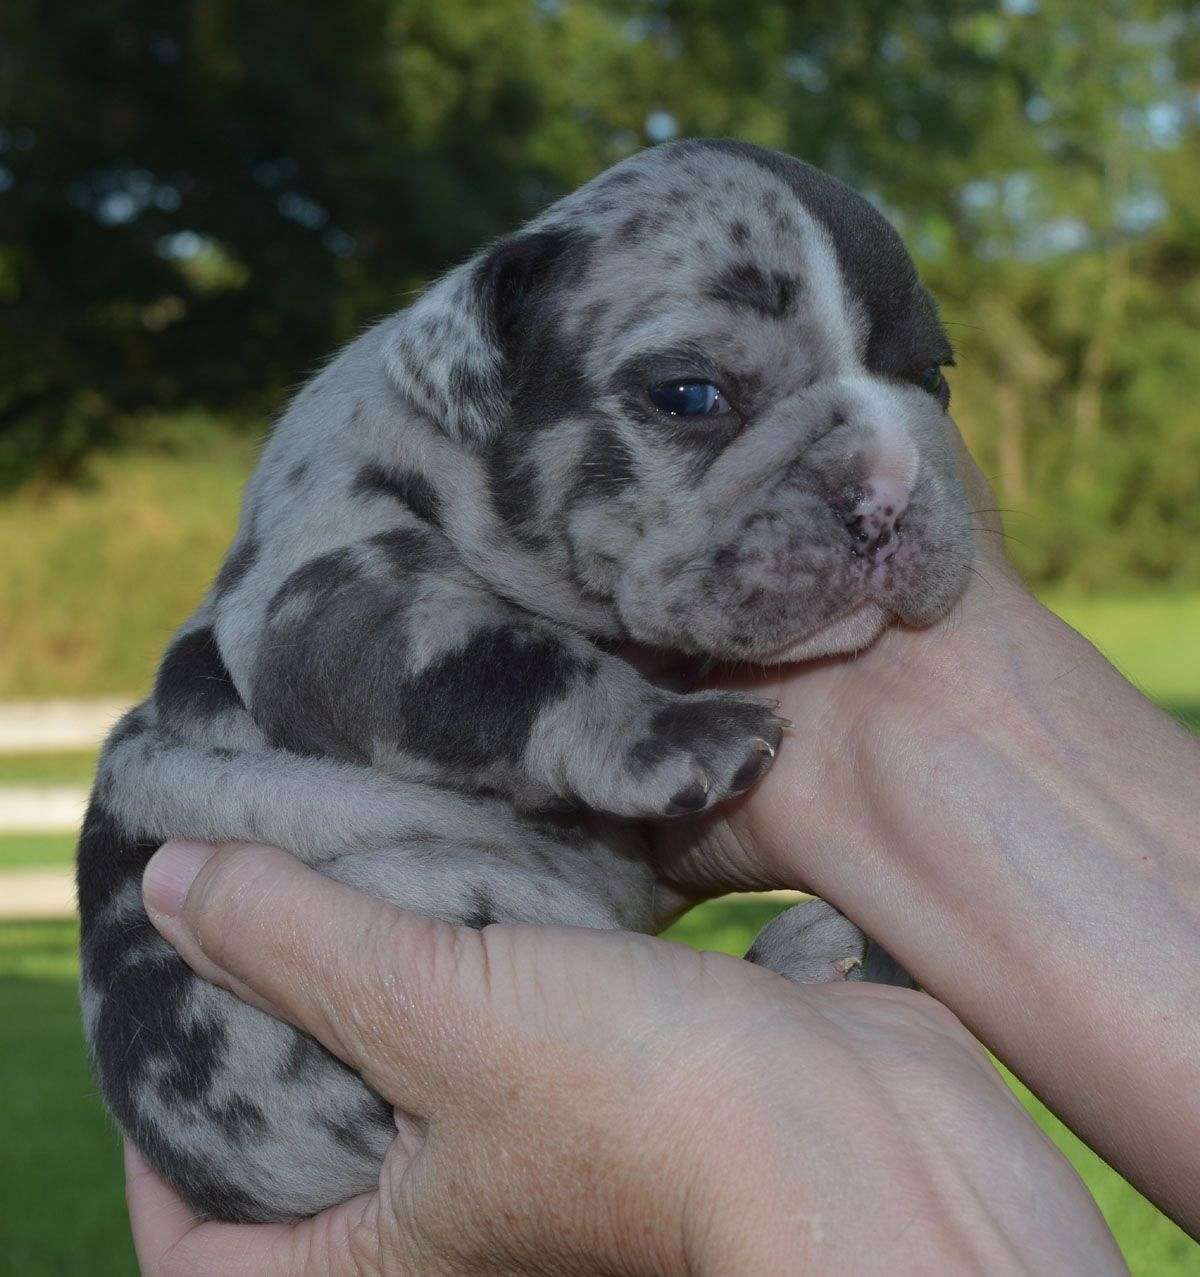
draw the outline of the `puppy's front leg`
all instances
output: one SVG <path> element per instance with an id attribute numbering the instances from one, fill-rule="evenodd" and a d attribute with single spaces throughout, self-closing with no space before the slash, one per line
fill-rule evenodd
<path id="1" fill-rule="evenodd" d="M 405 581 L 368 571 L 347 571 L 341 563 L 338 574 L 321 576 L 320 589 L 283 589 L 266 621 L 251 689 L 251 710 L 273 744 L 301 753 L 315 753 L 375 764 L 402 775 L 505 792 L 534 804 L 555 796 L 621 816 L 654 817 L 698 811 L 747 788 L 767 770 L 780 741 L 783 723 L 765 706 L 730 694 L 711 692 L 683 696 L 652 686 L 619 658 L 603 653 L 577 634 L 536 618 L 460 581 L 415 574 Z M 295 575 L 310 583 L 316 574 L 310 564 Z"/>
<path id="2" fill-rule="evenodd" d="M 749 788 L 768 770 L 779 746 L 784 724 L 767 706 L 729 693 L 709 692 L 681 695 L 651 685 L 622 660 L 600 652 L 578 639 L 559 639 L 577 663 L 577 674 L 558 696 L 549 698 L 532 721 L 524 757 L 529 773 L 556 793 L 576 798 L 595 809 L 623 816 L 656 817 L 686 815 L 703 810 Z"/>

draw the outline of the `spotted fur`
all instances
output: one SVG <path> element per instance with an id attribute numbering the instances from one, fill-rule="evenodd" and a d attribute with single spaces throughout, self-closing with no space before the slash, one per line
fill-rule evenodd
<path id="1" fill-rule="evenodd" d="M 365 332 L 300 391 L 277 427 L 246 490 L 241 525 L 217 582 L 167 648 L 152 695 L 122 720 L 106 743 L 79 848 L 83 1008 L 95 1073 L 117 1122 L 200 1213 L 238 1220 L 296 1219 L 372 1186 L 393 1130 L 392 1115 L 355 1075 L 309 1039 L 195 978 L 146 921 L 138 884 L 148 856 L 167 837 L 275 843 L 334 878 L 418 911 L 477 927 L 520 920 L 657 931 L 685 902 L 657 885 L 646 857 L 646 821 L 691 815 L 755 784 L 781 745 L 782 725 L 767 706 L 734 694 L 680 691 L 645 678 L 615 653 L 623 642 L 699 657 L 771 662 L 865 646 L 891 617 L 919 626 L 944 614 L 961 592 L 971 555 L 968 521 L 952 461 L 944 390 L 927 391 L 926 370 L 951 358 L 948 343 L 897 235 L 865 200 L 799 160 L 731 142 L 681 142 L 634 155 L 431 286 L 412 306 Z M 751 957 L 806 979 L 864 942 L 843 919 L 812 911 L 772 925 Z M 666 416 L 647 395 L 658 382 L 696 378 L 718 383 L 730 409 L 700 420 Z"/>

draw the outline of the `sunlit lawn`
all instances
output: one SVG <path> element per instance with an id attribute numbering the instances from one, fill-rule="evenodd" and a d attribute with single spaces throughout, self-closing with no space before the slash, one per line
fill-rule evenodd
<path id="1" fill-rule="evenodd" d="M 11 869 L 69 868 L 74 855 L 75 837 L 70 834 L 13 834 L 0 836 L 0 870 Z M 0 879 L 0 894 L 4 890 Z"/>
<path id="2" fill-rule="evenodd" d="M 135 1273 L 125 1219 L 118 1150 L 85 1065 L 75 987 L 76 924 L 68 921 L 0 922 L 0 1092 L 3 1096 L 3 1153 L 0 1166 L 0 1272 L 40 1277 Z"/>
<path id="3" fill-rule="evenodd" d="M 95 771 L 97 750 L 57 753 L 49 752 L 0 754 L 0 785 L 23 785 L 34 783 L 61 785 L 88 785 Z"/>

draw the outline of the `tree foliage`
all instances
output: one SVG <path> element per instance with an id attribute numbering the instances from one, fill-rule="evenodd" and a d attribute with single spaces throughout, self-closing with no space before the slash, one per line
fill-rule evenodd
<path id="1" fill-rule="evenodd" d="M 1200 209 L 1192 192 L 1199 155 L 1200 22 L 1194 4 L 1139 0 L 851 0 L 839 7 L 779 0 L 341 0 L 336 6 L 307 0 L 100 0 L 86 6 L 7 0 L 0 28 L 0 483 L 74 472 L 95 447 L 136 436 L 139 413 L 197 405 L 259 421 L 328 350 L 446 266 L 631 150 L 676 135 L 732 135 L 798 153 L 858 185 L 897 221 L 939 299 L 959 352 L 956 411 L 999 488 L 1022 561 L 1038 578 L 1097 584 L 1130 578 L 1200 583 L 1200 368 L 1194 350 L 1200 299 Z"/>

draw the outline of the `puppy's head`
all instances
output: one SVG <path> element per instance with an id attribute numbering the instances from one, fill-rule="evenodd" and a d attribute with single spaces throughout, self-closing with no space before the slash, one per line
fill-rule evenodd
<path id="1" fill-rule="evenodd" d="M 615 167 L 431 290 L 408 314 L 389 357 L 391 374 L 412 403 L 482 460 L 497 518 L 521 553 L 549 560 L 573 581 L 582 604 L 607 610 L 614 632 L 643 643 L 724 657 L 771 661 L 849 650 L 869 644 L 891 617 L 919 626 L 944 615 L 964 587 L 971 556 L 971 528 L 951 454 L 948 390 L 940 369 L 951 360 L 950 346 L 898 235 L 870 204 L 842 184 L 790 157 L 733 142 L 682 142 L 641 153 Z"/>

